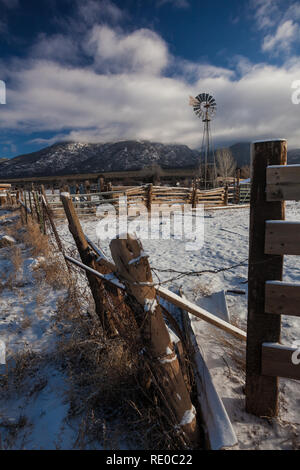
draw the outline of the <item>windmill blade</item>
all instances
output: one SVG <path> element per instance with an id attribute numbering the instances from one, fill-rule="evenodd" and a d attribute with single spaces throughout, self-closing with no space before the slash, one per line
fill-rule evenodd
<path id="1" fill-rule="evenodd" d="M 189 105 L 192 106 L 196 116 L 203 119 L 206 116 L 213 117 L 216 111 L 216 102 L 212 95 L 208 93 L 199 93 L 194 99 L 191 95 L 189 98 Z"/>

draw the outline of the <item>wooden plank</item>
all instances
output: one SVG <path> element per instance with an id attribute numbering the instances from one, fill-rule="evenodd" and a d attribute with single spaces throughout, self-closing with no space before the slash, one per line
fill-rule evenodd
<path id="1" fill-rule="evenodd" d="M 299 163 L 294 165 L 273 165 L 267 167 L 267 185 L 272 184 L 300 184 L 300 167 Z"/>
<path id="2" fill-rule="evenodd" d="M 284 282 L 278 281 L 267 281 L 265 287 L 265 312 L 267 313 L 283 315 L 300 316 L 300 284 L 289 284 Z"/>
<path id="3" fill-rule="evenodd" d="M 276 184 L 268 185 L 266 191 L 267 200 L 270 201 L 289 201 L 293 200 L 298 201 L 300 200 L 300 181 L 298 184 L 294 183 L 295 184 Z"/>
<path id="4" fill-rule="evenodd" d="M 300 255 L 300 222 L 296 222 L 280 220 L 266 220 L 265 241 L 265 254 L 286 255 Z"/>
<path id="5" fill-rule="evenodd" d="M 267 169 L 267 185 L 266 192 L 268 201 L 293 200 L 300 200 L 300 165 L 288 165 L 286 166 L 269 166 Z"/>
<path id="6" fill-rule="evenodd" d="M 285 213 L 285 202 L 267 202 L 265 197 L 266 181 L 266 168 L 270 165 L 285 165 L 287 158 L 287 143 L 283 140 L 258 142 L 252 144 L 252 170 L 250 222 L 249 233 L 250 237 L 249 242 L 248 294 L 247 348 L 246 371 L 246 411 L 258 416 L 276 416 L 278 412 L 278 381 L 276 377 L 261 376 L 261 347 L 263 342 L 279 342 L 281 330 L 281 319 L 280 315 L 269 314 L 265 313 L 265 282 L 269 280 L 282 280 L 283 256 L 274 256 L 265 253 L 265 221 L 271 219 L 284 219 Z"/>
<path id="7" fill-rule="evenodd" d="M 229 333 L 242 341 L 246 341 L 246 332 L 230 324 L 214 315 L 202 308 L 196 305 L 189 301 L 184 299 L 165 288 L 160 286 L 156 289 L 159 296 L 170 302 L 180 308 L 185 310 L 201 319 L 202 319 L 215 326 Z"/>
<path id="8" fill-rule="evenodd" d="M 263 376 L 276 377 L 289 378 L 291 379 L 300 380 L 300 349 L 295 347 L 287 347 L 277 343 L 264 343 L 262 346 L 262 357 L 261 368 Z"/>

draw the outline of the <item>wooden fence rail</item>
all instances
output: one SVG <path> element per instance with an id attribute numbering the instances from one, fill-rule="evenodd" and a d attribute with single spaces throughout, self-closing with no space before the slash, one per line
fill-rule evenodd
<path id="1" fill-rule="evenodd" d="M 287 158 L 287 144 L 285 140 L 258 142 L 252 144 L 252 173 L 250 217 L 249 266 L 248 284 L 249 288 L 248 297 L 247 350 L 246 381 L 246 407 L 247 411 L 259 416 L 276 416 L 278 412 L 278 377 L 287 377 L 300 380 L 300 365 L 296 365 L 292 359 L 296 348 L 280 345 L 281 327 L 281 314 L 299 316 L 300 284 L 287 284 L 282 281 L 283 265 L 283 258 L 284 254 L 295 255 L 300 255 L 300 222 L 285 222 L 285 204 L 284 199 L 299 199 L 300 177 L 299 166 L 286 166 Z"/>
<path id="2" fill-rule="evenodd" d="M 170 206 L 174 204 L 178 205 L 191 204 L 193 208 L 198 204 L 202 204 L 207 208 L 221 207 L 235 202 L 235 187 L 222 187 L 204 191 L 195 188 L 155 186 L 151 184 L 133 187 L 115 187 L 110 191 L 69 194 L 72 200 L 78 215 L 95 215 L 98 207 L 102 205 L 112 204 L 117 208 L 121 197 L 126 198 L 127 206 L 131 207 L 142 203 L 149 211 L 154 207 L 156 208 L 162 205 Z M 48 203 L 54 215 L 58 217 L 64 215 L 63 208 L 60 197 L 63 193 L 47 194 Z"/>

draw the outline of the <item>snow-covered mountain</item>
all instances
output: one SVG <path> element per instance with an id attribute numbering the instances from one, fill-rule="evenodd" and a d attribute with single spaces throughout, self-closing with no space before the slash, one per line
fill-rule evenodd
<path id="1" fill-rule="evenodd" d="M 168 145 L 146 141 L 122 141 L 120 142 L 91 144 L 87 143 L 58 143 L 33 153 L 22 155 L 0 163 L 0 178 L 16 178 L 36 176 L 48 176 L 78 173 L 87 173 L 111 171 L 137 170 L 156 164 L 164 168 L 193 167 L 197 164 L 199 153 L 184 145 Z"/>
<path id="2" fill-rule="evenodd" d="M 114 171 L 139 170 L 156 164 L 163 168 L 191 168 L 196 167 L 199 161 L 199 150 L 192 150 L 188 146 L 179 144 L 169 145 L 147 141 L 137 141 L 132 140 L 106 143 L 80 143 L 66 142 L 54 144 L 39 151 L 9 159 L 0 160 L 0 179 L 40 176 L 50 176 L 70 174 L 95 173 Z M 250 143 L 238 143 L 229 147 L 239 167 L 250 164 Z M 300 163 L 300 148 L 288 151 L 288 164 Z"/>

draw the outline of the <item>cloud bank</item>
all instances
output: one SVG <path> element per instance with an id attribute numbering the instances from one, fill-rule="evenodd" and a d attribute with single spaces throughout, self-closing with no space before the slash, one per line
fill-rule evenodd
<path id="1" fill-rule="evenodd" d="M 35 141 L 46 144 L 59 140 L 73 140 L 87 142 L 100 142 L 127 139 L 145 139 L 170 143 L 182 143 L 194 147 L 200 147 L 202 138 L 202 122 L 196 118 L 188 104 L 188 97 L 203 92 L 211 93 L 216 99 L 218 106 L 217 114 L 212 126 L 215 143 L 231 143 L 236 141 L 283 137 L 288 138 L 290 146 L 300 146 L 299 123 L 300 107 L 292 103 L 292 83 L 300 78 L 300 65 L 298 57 L 291 57 L 282 66 L 272 66 L 264 63 L 252 64 L 240 56 L 234 70 L 186 61 L 171 54 L 168 44 L 157 33 L 145 28 L 127 32 L 120 26 L 121 13 L 111 2 L 105 1 L 103 12 L 106 19 L 92 24 L 89 16 L 85 19 L 87 27 L 82 27 L 84 15 L 81 9 L 81 33 L 72 34 L 73 26 L 64 33 L 49 36 L 41 35 L 25 60 L 14 59 L 4 66 L 0 64 L 0 75 L 8 82 L 7 105 L 1 108 L 0 119 L 0 130 L 11 129 L 30 134 L 34 132 L 51 132 L 56 135 L 50 141 L 42 138 Z M 277 29 L 277 35 L 266 37 L 264 45 L 266 51 L 290 38 L 287 29 Z M 109 15 L 114 22 L 106 21 Z"/>

